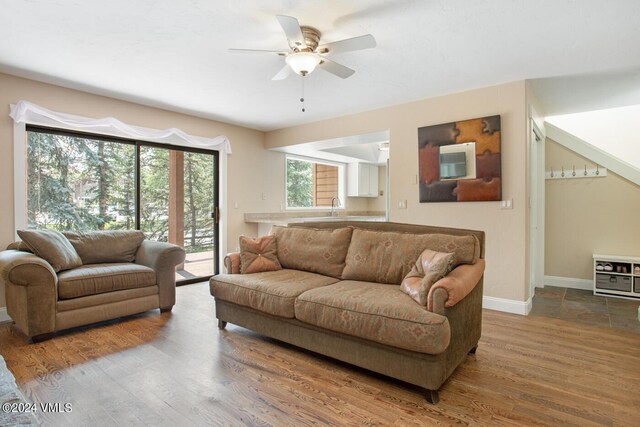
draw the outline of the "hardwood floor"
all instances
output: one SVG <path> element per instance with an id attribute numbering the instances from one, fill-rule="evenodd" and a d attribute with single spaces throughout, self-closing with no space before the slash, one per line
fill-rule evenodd
<path id="1" fill-rule="evenodd" d="M 468 357 L 441 389 L 439 405 L 429 405 L 415 387 L 263 337 L 230 324 L 224 332 L 216 327 L 213 300 L 205 283 L 180 287 L 174 312 L 161 314 L 156 311 L 61 334 L 46 342 L 31 344 L 8 323 L 0 325 L 0 351 L 28 400 L 40 403 L 72 403 L 70 413 L 37 413 L 45 425 L 109 425 L 198 426 L 257 425 L 261 426 L 306 425 L 461 425 L 640 426 L 640 334 L 538 316 L 520 316 L 484 310 L 483 333 L 476 355 Z"/>

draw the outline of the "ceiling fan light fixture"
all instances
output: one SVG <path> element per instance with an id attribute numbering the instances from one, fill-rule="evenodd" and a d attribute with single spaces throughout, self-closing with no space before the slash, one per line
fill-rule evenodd
<path id="1" fill-rule="evenodd" d="M 320 56 L 314 53 L 310 52 L 297 52 L 289 54 L 286 58 L 286 62 L 291 68 L 294 72 L 300 75 L 305 76 L 313 71 L 322 60 Z"/>

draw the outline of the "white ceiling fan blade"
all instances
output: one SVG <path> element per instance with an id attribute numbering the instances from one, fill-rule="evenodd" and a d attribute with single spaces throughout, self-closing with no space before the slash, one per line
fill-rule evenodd
<path id="1" fill-rule="evenodd" d="M 306 43 L 301 28 L 297 19 L 293 17 L 281 15 L 276 15 L 277 18 L 280 24 L 283 29 L 288 40 L 289 44 L 292 49 L 299 48 L 306 48 Z"/>
<path id="2" fill-rule="evenodd" d="M 355 70 L 349 68 L 345 66 L 325 58 L 323 58 L 321 63 L 317 66 L 320 68 L 335 75 L 344 79 L 349 77 L 355 73 Z"/>
<path id="3" fill-rule="evenodd" d="M 360 36 L 329 43 L 318 46 L 316 52 L 323 53 L 333 54 L 352 51 L 367 49 L 376 47 L 376 43 L 375 38 L 370 34 Z"/>
<path id="4" fill-rule="evenodd" d="M 287 52 L 271 50 L 267 50 L 247 49 L 237 49 L 231 48 L 230 47 L 229 52 L 234 53 L 239 53 L 258 54 L 267 53 L 272 54 L 276 54 L 282 56 L 286 56 Z"/>
<path id="5" fill-rule="evenodd" d="M 286 78 L 291 74 L 292 70 L 290 66 L 289 65 L 285 65 L 272 79 L 273 80 L 282 80 Z"/>

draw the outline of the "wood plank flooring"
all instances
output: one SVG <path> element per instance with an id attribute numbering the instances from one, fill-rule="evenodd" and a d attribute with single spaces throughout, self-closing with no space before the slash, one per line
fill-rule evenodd
<path id="1" fill-rule="evenodd" d="M 71 413 L 37 413 L 45 425 L 74 426 L 150 425 L 155 426 L 296 426 L 319 425 L 416 426 L 433 425 L 532 426 L 640 426 L 640 334 L 538 316 L 520 316 L 485 310 L 483 320 L 483 335 L 476 355 L 468 357 L 441 389 L 439 405 L 428 405 L 415 387 L 263 337 L 230 324 L 224 332 L 216 328 L 213 301 L 206 284 L 178 287 L 177 303 L 172 313 L 151 312 L 66 333 L 40 344 L 30 344 L 9 323 L 0 324 L 0 351 L 28 400 L 40 403 L 72 403 Z"/>

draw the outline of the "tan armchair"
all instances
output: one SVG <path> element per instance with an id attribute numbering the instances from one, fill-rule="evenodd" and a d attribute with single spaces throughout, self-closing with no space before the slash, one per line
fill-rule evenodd
<path id="1" fill-rule="evenodd" d="M 4 283 L 8 314 L 15 322 L 17 328 L 34 341 L 50 338 L 54 332 L 159 308 L 163 311 L 170 311 L 175 302 L 175 267 L 185 260 L 185 250 L 175 245 L 146 240 L 141 232 L 131 231 L 108 231 L 83 233 L 65 233 L 79 256 L 78 267 L 62 269 L 46 255 L 33 248 L 37 245 L 11 244 L 8 250 L 0 252 L 0 279 Z"/>

